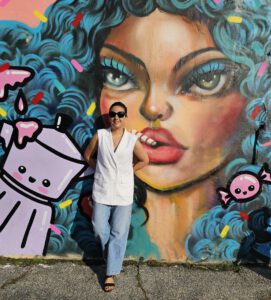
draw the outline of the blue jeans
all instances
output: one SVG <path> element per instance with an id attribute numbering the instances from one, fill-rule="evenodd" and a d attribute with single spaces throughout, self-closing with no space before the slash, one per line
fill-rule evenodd
<path id="1" fill-rule="evenodd" d="M 132 205 L 124 206 L 115 206 L 100 204 L 94 201 L 93 200 L 93 205 L 92 222 L 95 235 L 101 244 L 102 249 L 104 257 L 106 261 L 106 275 L 114 275 L 119 274 L 121 270 L 126 248 L 128 235 L 130 226 L 131 218 Z"/>

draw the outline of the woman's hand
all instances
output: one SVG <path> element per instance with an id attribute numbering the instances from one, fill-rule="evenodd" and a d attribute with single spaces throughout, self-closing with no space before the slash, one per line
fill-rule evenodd
<path id="1" fill-rule="evenodd" d="M 133 167 L 134 171 L 135 172 L 141 169 L 145 166 L 149 164 L 149 158 L 146 151 L 145 150 L 139 141 L 137 140 L 135 145 L 134 150 L 133 152 L 137 160 L 136 161 Z"/>

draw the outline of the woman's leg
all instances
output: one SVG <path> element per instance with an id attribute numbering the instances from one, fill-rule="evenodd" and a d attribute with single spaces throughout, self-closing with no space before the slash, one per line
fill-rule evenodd
<path id="1" fill-rule="evenodd" d="M 109 221 L 111 209 L 111 206 L 100 204 L 94 201 L 93 202 L 92 223 L 95 236 L 99 241 L 101 245 L 102 251 L 104 258 L 106 258 L 107 242 L 108 244 L 110 233 L 110 226 Z"/>
<path id="2" fill-rule="evenodd" d="M 121 270 L 126 248 L 131 219 L 131 215 L 132 205 L 126 206 L 114 206 L 112 209 L 110 223 L 111 228 L 109 240 L 108 245 L 107 265 L 106 274 L 109 275 L 114 275 L 119 274 Z"/>

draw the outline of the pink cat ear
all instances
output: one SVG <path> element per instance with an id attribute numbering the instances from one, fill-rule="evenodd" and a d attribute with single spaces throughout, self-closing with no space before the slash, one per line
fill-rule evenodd
<path id="1" fill-rule="evenodd" d="M 269 169 L 267 164 L 264 164 L 259 173 L 260 179 L 261 177 L 262 182 L 266 183 L 271 184 L 271 170 Z"/>
<path id="2" fill-rule="evenodd" d="M 223 206 L 227 206 L 230 202 L 232 200 L 233 200 L 230 195 L 225 189 L 221 188 L 220 187 L 217 191 L 219 198 L 219 199 L 222 203 Z"/>

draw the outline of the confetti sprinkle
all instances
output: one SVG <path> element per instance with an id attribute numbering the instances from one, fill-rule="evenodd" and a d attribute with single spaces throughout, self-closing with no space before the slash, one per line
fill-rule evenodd
<path id="1" fill-rule="evenodd" d="M 44 96 L 43 92 L 38 92 L 35 96 L 32 101 L 32 105 L 33 103 L 34 105 L 39 103 L 43 97 Z"/>
<path id="2" fill-rule="evenodd" d="M 59 235 L 61 234 L 61 232 L 54 224 L 50 224 L 50 227 L 49 228 L 54 232 Z"/>
<path id="3" fill-rule="evenodd" d="M 261 145 L 266 147 L 268 146 L 271 146 L 271 140 L 267 142 L 266 142 L 263 144 Z"/>
<path id="4" fill-rule="evenodd" d="M 261 110 L 261 106 L 256 106 L 253 110 L 251 114 L 251 119 L 254 120 L 255 120 L 256 116 L 257 117 Z"/>
<path id="5" fill-rule="evenodd" d="M 225 238 L 230 228 L 229 225 L 225 225 L 220 234 L 221 238 Z"/>
<path id="6" fill-rule="evenodd" d="M 244 211 L 240 211 L 240 216 L 245 219 L 248 220 L 250 219 L 250 216 L 246 213 Z"/>
<path id="7" fill-rule="evenodd" d="M 66 90 L 64 86 L 57 80 L 54 80 L 54 83 L 56 87 L 59 91 L 61 93 L 65 91 Z"/>
<path id="8" fill-rule="evenodd" d="M 259 69 L 257 73 L 257 76 L 260 77 L 263 75 L 268 66 L 268 64 L 269 63 L 266 62 L 262 63 L 262 64 Z"/>
<path id="9" fill-rule="evenodd" d="M 231 23 L 242 23 L 242 17 L 238 16 L 229 16 L 228 18 L 227 16 L 227 21 Z"/>
<path id="10" fill-rule="evenodd" d="M 4 64 L 0 66 L 0 72 L 3 72 L 9 69 L 10 68 L 10 64 L 8 63 L 4 63 Z"/>
<path id="11" fill-rule="evenodd" d="M 0 116 L 5 117 L 7 116 L 7 112 L 2 108 L 0 108 Z"/>
<path id="12" fill-rule="evenodd" d="M 72 26 L 77 27 L 81 21 L 83 17 L 83 14 L 82 13 L 78 13 L 72 23 Z"/>
<path id="13" fill-rule="evenodd" d="M 35 9 L 34 14 L 41 22 L 46 23 L 48 21 L 47 17 L 43 15 L 40 11 L 36 10 Z"/>
<path id="14" fill-rule="evenodd" d="M 87 111 L 87 115 L 92 115 L 96 108 L 96 106 L 95 102 L 92 102 Z"/>
<path id="15" fill-rule="evenodd" d="M 79 64 L 79 62 L 77 60 L 73 59 L 72 58 L 71 62 L 74 67 L 77 71 L 81 73 L 82 71 L 83 73 L 83 68 L 81 64 Z"/>
<path id="16" fill-rule="evenodd" d="M 61 208 L 65 208 L 71 205 L 73 201 L 70 199 L 67 200 L 59 204 L 60 209 Z"/>

